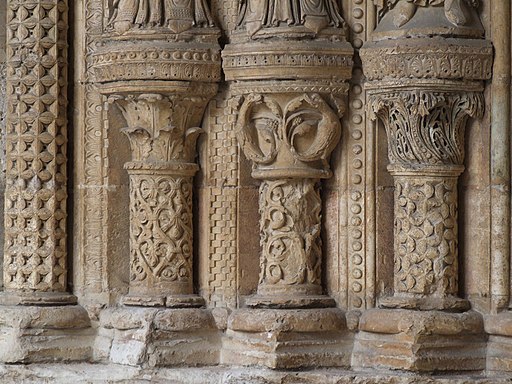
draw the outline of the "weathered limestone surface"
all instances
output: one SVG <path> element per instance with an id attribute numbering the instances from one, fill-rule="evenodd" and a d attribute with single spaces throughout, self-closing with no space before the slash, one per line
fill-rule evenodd
<path id="1" fill-rule="evenodd" d="M 67 141 L 68 133 L 67 118 L 68 52 L 67 48 L 68 16 L 68 2 L 63 0 L 45 1 L 8 1 L 4 13 L 7 31 L 0 36 L 6 37 L 5 72 L 5 189 L 3 275 L 3 291 L 0 295 L 0 334 L 0 361 L 12 363 L 44 362 L 57 360 L 70 361 L 83 361 L 90 358 L 92 334 L 89 316 L 81 306 L 76 305 L 76 297 L 68 292 L 68 267 L 66 239 L 67 199 Z"/>
<path id="2" fill-rule="evenodd" d="M 278 384 L 306 383 L 311 384 L 350 384 L 354 383 L 369 384 L 505 384 L 510 382 L 510 378 L 503 376 L 495 376 L 488 378 L 477 375 L 431 376 L 412 376 L 407 374 L 393 373 L 384 373 L 350 372 L 334 369 L 325 369 L 313 371 L 288 371 L 284 372 L 245 367 L 241 368 L 212 367 L 204 368 L 174 368 L 142 369 L 134 367 L 115 365 L 70 364 L 64 366 L 56 364 L 36 364 L 25 366 L 0 366 L 0 377 L 7 383 L 18 383 L 20 379 L 25 383 L 39 383 L 43 380 L 49 380 L 53 383 L 66 384 L 71 382 L 105 383 L 107 379 L 109 383 L 138 383 L 142 382 L 204 384 L 259 384 L 263 383 Z"/>
<path id="3" fill-rule="evenodd" d="M 354 350 L 354 365 L 358 367 L 381 367 L 416 371 L 453 370 L 485 369 L 485 339 L 482 315 L 465 311 L 471 307 L 467 300 L 459 297 L 458 206 L 458 178 L 464 170 L 465 146 L 464 136 L 468 117 L 481 118 L 484 112 L 483 81 L 491 77 L 492 53 L 490 42 L 483 39 L 484 30 L 476 12 L 477 2 L 452 1 L 398 2 L 380 3 L 379 15 L 380 21 L 370 41 L 365 44 L 361 52 L 370 98 L 368 108 L 371 117 L 383 121 L 388 141 L 389 172 L 394 178 L 394 274 L 393 295 L 379 299 L 379 307 L 384 308 L 365 312 L 362 316 Z M 392 326 L 388 329 L 385 325 L 389 319 Z"/>
<path id="4" fill-rule="evenodd" d="M 512 318 L 510 310 L 510 112 L 510 1 L 436 0 L 6 0 L 0 8 L 0 74 L 0 172 L 0 197 L 6 189 L 0 237 L 3 246 L 0 303 L 0 362 L 0 382 L 351 383 L 506 383 L 512 371 Z"/>

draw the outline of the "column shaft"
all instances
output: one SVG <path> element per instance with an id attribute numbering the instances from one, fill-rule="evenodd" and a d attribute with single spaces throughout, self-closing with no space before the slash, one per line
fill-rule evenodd
<path id="1" fill-rule="evenodd" d="M 322 258 L 320 233 L 321 229 L 321 199 L 319 191 L 315 186 L 318 180 L 312 179 L 286 179 L 282 180 L 264 180 L 260 187 L 260 210 L 261 214 L 260 227 L 262 251 L 261 258 L 261 272 L 258 294 L 271 296 L 290 295 L 321 294 L 321 270 Z"/>
<path id="2" fill-rule="evenodd" d="M 131 273 L 130 284 L 130 300 L 152 301 L 156 304 L 163 305 L 165 297 L 169 295 L 187 295 L 193 293 L 192 276 L 192 259 L 193 239 L 192 216 L 192 176 L 180 176 L 171 170 L 161 170 L 157 172 L 150 169 L 137 170 L 129 170 L 130 176 L 130 269 Z"/>
<path id="3" fill-rule="evenodd" d="M 395 173 L 394 177 L 395 185 L 395 241 L 394 245 L 395 263 L 394 288 L 395 295 L 407 295 L 421 297 L 428 295 L 444 296 L 449 295 L 457 295 L 458 287 L 457 204 L 457 177 L 399 175 Z"/>
<path id="4" fill-rule="evenodd" d="M 66 166 L 67 122 L 66 118 L 67 98 L 67 0 L 31 0 L 17 1 L 13 0 L 8 2 L 7 41 L 7 105 L 5 225 L 4 264 L 4 283 L 6 291 L 25 292 L 65 292 L 67 279 L 66 252 Z"/>

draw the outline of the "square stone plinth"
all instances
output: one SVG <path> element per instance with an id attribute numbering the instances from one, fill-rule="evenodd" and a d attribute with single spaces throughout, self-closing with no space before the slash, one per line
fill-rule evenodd
<path id="1" fill-rule="evenodd" d="M 220 335 L 211 312 L 205 309 L 195 308 L 170 309 L 165 308 L 118 307 L 104 310 L 100 315 L 100 328 L 95 347 L 95 358 L 99 361 L 138 366 L 160 367 L 165 366 L 191 366 L 214 365 L 219 363 Z"/>
<path id="2" fill-rule="evenodd" d="M 0 309 L 0 361 L 7 363 L 37 363 L 61 361 L 65 362 L 78 361 L 88 361 L 92 355 L 93 336 L 87 311 L 79 305 L 59 306 L 10 306 L 2 305 Z"/>
<path id="3" fill-rule="evenodd" d="M 353 336 L 347 329 L 345 316 L 341 310 L 333 308 L 321 309 L 240 309 L 232 313 L 228 320 L 228 328 L 224 337 L 221 360 L 222 364 L 247 365 L 254 365 L 277 369 L 324 367 L 349 367 L 353 341 Z"/>
<path id="4" fill-rule="evenodd" d="M 482 316 L 475 312 L 453 313 L 438 311 L 419 311 L 400 309 L 374 309 L 366 312 L 362 315 L 359 325 L 359 332 L 355 339 L 352 363 L 354 368 L 363 369 L 396 369 L 420 372 L 449 371 L 477 371 L 485 369 L 485 362 L 486 338 L 484 332 Z"/>
<path id="5" fill-rule="evenodd" d="M 489 315 L 485 317 L 485 330 L 489 335 L 487 351 L 487 370 L 491 372 L 512 372 L 512 312 L 507 311 L 502 313 L 494 315 Z"/>

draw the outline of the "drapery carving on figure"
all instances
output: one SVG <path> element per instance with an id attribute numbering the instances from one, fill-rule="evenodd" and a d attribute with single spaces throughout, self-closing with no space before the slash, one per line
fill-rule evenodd
<path id="1" fill-rule="evenodd" d="M 396 27 L 400 28 L 412 19 L 418 7 L 443 6 L 445 11 L 445 16 L 454 26 L 465 26 L 469 19 L 468 12 L 469 7 L 477 8 L 479 5 L 479 0 L 374 0 L 375 5 L 379 8 L 379 20 L 388 12 L 394 10 L 393 22 Z"/>
<path id="2" fill-rule="evenodd" d="M 253 35 L 262 28 L 271 27 L 277 27 L 281 25 L 295 26 L 302 25 L 311 30 L 317 33 L 328 26 L 338 27 L 342 26 L 344 22 L 339 10 L 339 6 L 336 0 L 241 0 L 239 10 L 239 16 L 237 24 L 240 27 L 245 27 L 249 35 Z"/>
<path id="3" fill-rule="evenodd" d="M 168 28 L 175 33 L 179 33 L 189 29 L 195 26 L 202 27 L 214 25 L 206 0 L 115 0 L 112 6 L 111 19 L 111 23 L 116 31 L 121 34 L 126 32 L 132 28 L 149 29 L 156 27 L 164 27 Z"/>

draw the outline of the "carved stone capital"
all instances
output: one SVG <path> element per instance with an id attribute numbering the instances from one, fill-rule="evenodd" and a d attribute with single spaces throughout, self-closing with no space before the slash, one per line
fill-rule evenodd
<path id="1" fill-rule="evenodd" d="M 386 129 L 388 141 L 388 154 L 391 167 L 396 170 L 403 169 L 430 170 L 435 173 L 441 168 L 451 167 L 456 169 L 455 173 L 459 172 L 464 160 L 464 131 L 466 122 L 469 117 L 477 118 L 483 115 L 484 105 L 483 94 L 479 92 L 457 92 L 414 89 L 410 90 L 375 93 L 370 96 L 369 105 L 370 117 L 375 120 L 378 116 L 382 121 Z"/>
<path id="2" fill-rule="evenodd" d="M 261 179 L 278 178 L 327 178 L 331 176 L 328 161 L 330 154 L 338 142 L 341 134 L 340 117 L 319 93 L 306 93 L 304 94 L 251 94 L 242 97 L 236 127 L 238 140 L 244 153 L 254 164 L 253 177 Z"/>
<path id="3" fill-rule="evenodd" d="M 111 95 L 109 99 L 117 105 L 125 118 L 127 126 L 123 130 L 129 139 L 132 152 L 132 158 L 134 162 L 159 164 L 172 163 L 193 163 L 195 156 L 196 141 L 202 129 L 198 126 L 208 99 L 204 97 L 191 95 L 187 96 L 176 94 L 166 95 L 155 93 L 133 95 Z"/>

